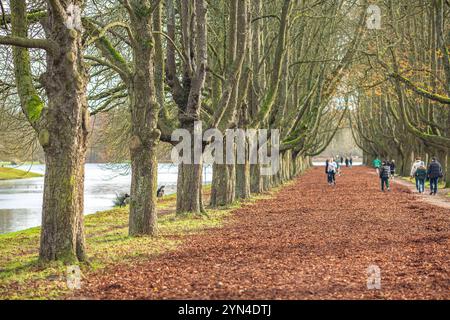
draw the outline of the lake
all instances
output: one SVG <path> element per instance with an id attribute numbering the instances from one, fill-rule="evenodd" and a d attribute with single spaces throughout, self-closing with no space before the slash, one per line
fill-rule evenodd
<path id="1" fill-rule="evenodd" d="M 43 192 L 43 185 L 44 179 L 42 178 L 0 181 L 0 234 L 22 230 L 32 227 L 41 225 L 41 212 Z M 109 209 L 113 207 L 113 201 L 118 193 L 130 193 L 131 176 L 124 165 L 117 166 L 113 166 L 101 164 L 86 164 L 85 169 L 85 214 L 90 214 Z M 177 171 L 177 166 L 170 164 L 158 164 L 158 186 L 165 185 L 165 194 L 176 193 Z M 16 168 L 28 171 L 44 174 L 45 170 L 45 165 L 24 165 Z M 212 171 L 211 167 L 205 167 L 205 173 L 203 179 L 205 184 L 211 182 L 212 175 Z"/>
<path id="2" fill-rule="evenodd" d="M 0 234 L 5 233 L 23 230 L 32 227 L 39 226 L 41 222 L 41 212 L 43 192 L 43 185 L 44 179 L 42 178 L 0 181 Z M 131 180 L 131 176 L 124 165 L 114 166 L 102 164 L 86 164 L 85 169 L 85 214 L 91 214 L 101 211 L 113 208 L 113 201 L 119 193 L 129 193 Z M 170 164 L 158 164 L 158 186 L 165 185 L 165 194 L 171 194 L 176 192 L 177 172 L 177 166 Z M 44 174 L 45 170 L 45 165 L 24 165 L 15 168 L 38 173 Z M 212 178 L 212 167 L 205 167 L 204 175 L 203 179 L 205 184 L 210 183 Z M 323 162 L 314 162 L 314 166 L 320 166 L 326 164 Z M 355 165 L 361 165 L 361 163 L 355 163 Z"/>

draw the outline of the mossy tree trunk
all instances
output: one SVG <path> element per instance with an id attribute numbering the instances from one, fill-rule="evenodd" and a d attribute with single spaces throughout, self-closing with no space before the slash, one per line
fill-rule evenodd
<path id="1" fill-rule="evenodd" d="M 122 5 L 129 15 L 129 24 L 128 41 L 132 55 L 132 61 L 128 62 L 125 57 L 115 47 L 104 32 L 99 29 L 95 23 L 87 19 L 84 23 L 90 34 L 95 40 L 96 47 L 121 78 L 127 88 L 130 103 L 131 123 L 131 137 L 129 143 L 132 173 L 130 197 L 129 232 L 130 236 L 151 235 L 157 234 L 156 193 L 157 181 L 157 162 L 155 150 L 162 134 L 158 128 L 159 114 L 163 106 L 164 88 L 160 85 L 156 86 L 155 79 L 161 82 L 164 77 L 162 55 L 162 46 L 160 36 L 155 40 L 154 27 L 157 33 L 161 28 L 161 3 L 148 0 L 130 0 Z M 164 111 L 162 115 L 161 128 L 168 130 Z M 158 55 L 155 54 L 155 46 L 158 50 Z"/>
<path id="2" fill-rule="evenodd" d="M 26 0 L 16 0 L 11 2 L 11 19 L 13 39 L 8 41 L 14 46 L 13 51 L 14 68 L 18 93 L 24 114 L 39 136 L 39 141 L 45 151 L 46 168 L 43 197 L 42 221 L 39 256 L 42 261 L 60 260 L 69 263 L 86 260 L 83 224 L 84 182 L 84 168 L 89 120 L 86 95 L 87 74 L 83 61 L 81 15 L 81 10 L 84 0 L 48 1 L 48 12 L 42 23 L 45 31 L 46 39 L 28 39 Z M 33 83 L 29 53 L 26 48 L 39 48 L 47 51 L 46 71 L 40 80 L 46 92 L 48 104 L 46 105 L 39 95 Z M 0 39 L 1 43 L 6 39 Z"/>
<path id="3" fill-rule="evenodd" d="M 445 188 L 450 188 L 450 148 L 447 152 L 446 157 L 446 164 L 445 181 Z"/>
<path id="4" fill-rule="evenodd" d="M 244 164 L 237 164 L 236 167 L 236 199 L 241 200 L 239 199 L 246 200 L 244 199 L 249 199 L 251 194 L 250 189 L 250 165 L 248 161 Z"/>
<path id="5" fill-rule="evenodd" d="M 235 200 L 236 174 L 236 169 L 235 165 L 229 164 L 213 164 L 213 174 L 211 194 L 211 207 L 215 208 L 224 206 L 228 206 L 232 204 Z"/>
<path id="6" fill-rule="evenodd" d="M 86 257 L 83 224 L 84 198 L 84 169 L 89 121 L 89 116 L 86 97 L 87 75 L 83 61 L 83 53 L 81 31 L 67 28 L 56 9 L 50 6 L 48 23 L 44 26 L 48 37 L 58 44 L 59 55 L 48 55 L 47 62 L 47 70 L 42 78 L 48 99 L 48 110 L 45 116 L 46 128 L 48 132 L 48 140 L 44 130 L 40 132 L 40 141 L 45 151 L 46 169 L 44 193 L 40 256 L 44 260 L 84 261 Z M 83 6 L 83 1 L 65 1 L 65 10 L 71 5 L 78 7 Z"/>
<path id="7" fill-rule="evenodd" d="M 173 98 L 178 107 L 178 117 L 181 128 L 188 130 L 191 134 L 191 141 L 194 141 L 194 123 L 200 120 L 200 110 L 202 102 L 202 91 L 205 85 L 207 64 L 207 4 L 205 0 L 180 1 L 180 19 L 181 39 L 183 54 L 178 57 L 182 62 L 180 67 L 176 54 L 181 54 L 170 40 L 167 46 L 167 82 L 171 90 Z M 177 213 L 191 213 L 198 214 L 203 211 L 202 196 L 202 172 L 203 168 L 201 163 L 194 163 L 193 158 L 191 163 L 180 164 L 178 169 L 177 194 Z M 176 40 L 178 35 L 177 29 L 176 8 L 173 0 L 166 0 L 167 34 L 171 39 Z M 197 156 L 193 147 L 192 157 Z"/>
<path id="8" fill-rule="evenodd" d="M 260 173 L 260 165 L 258 164 L 251 164 L 250 167 L 250 189 L 252 194 L 259 194 L 263 192 L 263 184 L 262 177 Z"/>
<path id="9" fill-rule="evenodd" d="M 132 129 L 132 135 L 130 143 L 130 149 L 132 172 L 129 224 L 129 232 L 130 236 L 147 235 L 157 235 L 156 191 L 157 187 L 157 161 L 155 153 L 155 149 L 160 137 L 160 132 L 157 127 L 158 117 L 160 107 L 156 99 L 154 61 L 155 57 L 152 16 L 150 9 L 152 6 L 151 1 L 137 1 L 131 1 L 131 9 L 130 13 L 131 25 L 135 38 L 133 49 L 134 72 L 131 76 L 130 93 L 130 102 Z"/>
<path id="10" fill-rule="evenodd" d="M 178 167 L 177 196 L 177 204 L 176 211 L 178 214 L 185 213 L 199 213 L 203 211 L 202 194 L 201 196 L 202 188 L 202 165 L 198 164 L 180 164 Z"/>
<path id="11" fill-rule="evenodd" d="M 177 193 L 176 210 L 177 214 L 190 213 L 198 214 L 203 211 L 202 194 L 202 175 L 203 167 L 201 163 L 195 163 L 192 158 L 192 163 L 183 163 L 178 165 Z M 193 128 L 185 128 L 190 125 L 188 123 L 184 125 L 185 129 L 189 130 L 192 138 L 194 137 L 193 132 Z M 193 145 L 191 147 L 191 154 L 193 158 L 196 151 Z"/>

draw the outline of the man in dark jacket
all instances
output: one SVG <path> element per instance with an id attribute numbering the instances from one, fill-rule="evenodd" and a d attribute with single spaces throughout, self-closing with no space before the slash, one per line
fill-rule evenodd
<path id="1" fill-rule="evenodd" d="M 429 165 L 427 174 L 430 181 L 430 188 L 431 190 L 430 195 L 436 195 L 438 192 L 438 188 L 439 178 L 443 178 L 443 172 L 441 164 L 438 162 L 436 158 L 432 158 L 432 160 L 430 164 Z"/>
<path id="2" fill-rule="evenodd" d="M 379 172 L 379 176 L 381 180 L 381 189 L 384 193 L 385 189 L 385 185 L 387 189 L 389 192 L 390 190 L 390 186 L 389 182 L 390 174 L 390 167 L 386 161 L 383 161 Z"/>
<path id="3" fill-rule="evenodd" d="M 394 179 L 395 176 L 396 166 L 395 160 L 393 160 L 389 162 L 390 168 L 390 174 L 392 179 Z"/>

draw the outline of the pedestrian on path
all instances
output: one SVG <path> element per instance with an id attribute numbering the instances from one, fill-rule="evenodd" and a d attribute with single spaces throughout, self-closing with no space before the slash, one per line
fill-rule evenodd
<path id="1" fill-rule="evenodd" d="M 381 189 L 384 193 L 386 187 L 389 192 L 390 190 L 389 178 L 390 176 L 390 167 L 386 161 L 383 161 L 382 164 L 381 168 L 379 170 L 379 175 L 381 182 Z"/>
<path id="2" fill-rule="evenodd" d="M 353 159 L 351 156 L 349 160 L 350 166 L 351 169 L 353 165 Z"/>
<path id="3" fill-rule="evenodd" d="M 419 191 L 419 181 L 416 176 L 416 172 L 419 167 L 424 166 L 425 166 L 425 164 L 421 159 L 420 157 L 417 157 L 415 161 L 412 166 L 410 176 L 412 177 L 410 178 L 415 178 L 416 186 L 416 190 Z"/>
<path id="4" fill-rule="evenodd" d="M 325 163 L 325 173 L 328 174 L 328 172 L 329 162 L 330 162 L 328 158 Z"/>
<path id="5" fill-rule="evenodd" d="M 415 176 L 417 182 L 418 180 L 418 190 L 420 194 L 424 193 L 425 189 L 425 181 L 427 177 L 427 168 L 423 165 L 416 169 Z"/>
<path id="6" fill-rule="evenodd" d="M 394 179 L 395 176 L 396 166 L 395 160 L 393 160 L 389 163 L 390 167 L 390 175 L 391 179 Z"/>
<path id="7" fill-rule="evenodd" d="M 346 167 L 348 168 L 349 166 L 349 160 L 347 157 L 345 160 Z"/>
<path id="8" fill-rule="evenodd" d="M 432 158 L 432 162 L 430 164 L 428 168 L 428 177 L 430 181 L 430 188 L 431 190 L 430 195 L 436 195 L 438 192 L 438 187 L 439 179 L 443 177 L 443 172 L 441 164 L 438 162 L 436 158 Z"/>
<path id="9" fill-rule="evenodd" d="M 338 161 L 336 161 L 336 174 L 339 176 L 341 176 L 341 171 L 342 163 Z"/>
<path id="10" fill-rule="evenodd" d="M 382 164 L 381 160 L 377 157 L 377 158 L 373 160 L 373 167 L 375 168 L 378 175 L 380 174 L 380 168 Z"/>
<path id="11" fill-rule="evenodd" d="M 328 184 L 331 185 L 336 185 L 336 179 L 337 163 L 333 160 L 335 159 L 330 159 L 328 166 L 328 170 L 327 175 L 328 173 Z"/>

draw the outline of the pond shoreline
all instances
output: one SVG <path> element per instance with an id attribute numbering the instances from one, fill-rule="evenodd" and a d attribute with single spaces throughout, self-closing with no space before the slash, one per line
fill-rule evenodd
<path id="1" fill-rule="evenodd" d="M 195 215 L 176 214 L 176 194 L 167 195 L 157 201 L 159 232 L 157 237 L 137 237 L 133 238 L 128 236 L 128 221 L 129 207 L 115 208 L 87 216 L 85 220 L 86 239 L 88 250 L 89 263 L 81 263 L 80 267 L 84 278 L 116 265 L 119 260 L 132 264 L 175 250 L 183 244 L 188 236 L 201 233 L 214 228 L 222 228 L 229 220 L 235 210 L 244 206 L 251 205 L 259 200 L 271 198 L 281 188 L 275 188 L 269 192 L 256 196 L 246 202 L 237 202 L 228 208 L 212 209 L 207 207 L 207 214 Z M 0 235 L 0 299 L 62 299 L 73 293 L 67 287 L 66 276 L 67 266 L 62 263 L 55 262 L 44 265 L 40 264 L 38 260 L 40 226 Z M 206 203 L 210 195 L 210 185 L 203 187 L 203 195 Z"/>
<path id="2" fill-rule="evenodd" d="M 44 184 L 44 177 L 39 178 L 12 180 L 0 180 L 0 234 L 22 230 L 41 225 L 42 204 Z M 126 193 L 130 193 L 131 179 L 131 175 L 126 165 L 90 164 L 85 165 L 84 208 L 84 214 L 88 215 L 113 208 L 114 202 L 118 195 Z M 176 192 L 177 171 L 178 167 L 171 164 L 158 164 L 158 186 L 165 185 L 165 194 L 168 195 Z M 30 165 L 26 164 L 15 168 L 24 171 L 28 171 L 43 175 L 45 172 L 45 165 L 41 164 L 36 164 Z M 205 184 L 211 183 L 212 170 L 208 167 L 205 171 L 206 177 L 203 182 Z"/>

